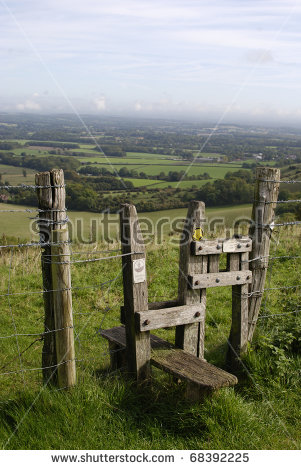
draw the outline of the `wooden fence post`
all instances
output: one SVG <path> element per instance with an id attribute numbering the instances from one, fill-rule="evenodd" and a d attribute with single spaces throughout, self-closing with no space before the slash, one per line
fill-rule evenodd
<path id="1" fill-rule="evenodd" d="M 253 225 L 250 228 L 249 234 L 253 240 L 250 258 L 255 260 L 250 262 L 253 275 L 252 282 L 250 289 L 249 308 L 249 326 L 248 339 L 251 343 L 253 337 L 260 309 L 265 282 L 269 259 L 270 244 L 272 233 L 270 226 L 273 223 L 276 204 L 278 197 L 280 182 L 280 170 L 275 168 L 265 167 L 258 167 L 256 170 L 256 178 L 252 216 Z"/>
<path id="2" fill-rule="evenodd" d="M 66 229 L 65 195 L 64 178 L 63 170 L 53 170 L 35 174 L 35 183 L 37 187 L 37 193 L 39 213 L 38 222 L 40 234 L 40 242 L 46 244 L 42 246 L 41 253 L 41 257 L 43 284 L 43 290 L 45 317 L 44 324 L 45 332 L 42 356 L 43 380 L 45 384 L 57 385 L 58 381 L 57 369 L 56 364 L 58 363 L 57 358 L 55 330 L 56 328 L 55 323 L 53 289 L 53 278 L 51 264 L 52 255 L 51 244 L 53 231 L 59 229 Z"/>
<path id="3" fill-rule="evenodd" d="M 74 336 L 72 310 L 72 298 L 71 285 L 70 262 L 69 237 L 68 228 L 56 230 L 52 232 L 51 260 L 53 287 L 53 302 L 55 326 L 56 350 L 56 356 L 58 367 L 58 384 L 60 388 L 68 388 L 75 385 L 76 381 L 75 353 L 74 342 Z"/>
<path id="4" fill-rule="evenodd" d="M 191 244 L 195 230 L 203 226 L 205 214 L 205 203 L 197 201 L 191 201 L 189 205 L 186 219 L 183 230 L 183 235 L 180 244 L 179 276 L 178 293 L 178 297 L 179 305 L 185 305 L 206 304 L 206 289 L 194 290 L 189 288 L 188 275 L 207 273 L 208 257 L 206 256 L 199 257 L 192 254 L 191 248 Z M 200 358 L 204 358 L 204 348 L 205 318 L 202 322 L 177 326 L 176 329 L 176 336 L 175 340 L 176 346 Z"/>
<path id="5" fill-rule="evenodd" d="M 135 319 L 135 311 L 148 310 L 148 293 L 146 276 L 145 255 L 145 248 L 142 236 L 135 206 L 128 204 L 124 204 L 120 212 L 120 231 L 122 251 L 123 256 L 122 261 L 124 296 L 124 306 L 126 337 L 126 351 L 128 370 L 137 380 L 140 383 L 150 380 L 150 359 L 151 355 L 150 340 L 150 331 L 141 332 L 136 328 Z"/>

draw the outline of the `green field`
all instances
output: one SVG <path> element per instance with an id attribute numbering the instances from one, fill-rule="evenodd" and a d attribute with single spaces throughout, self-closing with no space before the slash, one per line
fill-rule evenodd
<path id="1" fill-rule="evenodd" d="M 7 181 L 10 185 L 31 184 L 34 182 L 34 176 L 36 172 L 34 170 L 28 169 L 26 167 L 26 177 L 24 177 L 22 172 L 23 168 L 0 164 L 0 172 L 2 176 L 2 184 Z"/>
<path id="2" fill-rule="evenodd" d="M 106 329 L 120 324 L 120 307 L 123 303 L 121 261 L 117 258 L 90 263 L 72 264 L 73 308 L 76 349 L 78 386 L 68 392 L 42 387 L 41 372 L 32 369 L 41 367 L 42 341 L 32 342 L 44 331 L 42 286 L 40 251 L 35 248 L 2 252 L 0 260 L 0 293 L 7 293 L 8 281 L 11 294 L 22 293 L 3 300 L 1 307 L 0 326 L 1 338 L 0 437 L 1 447 L 8 449 L 200 449 L 301 449 L 300 402 L 300 315 L 278 315 L 295 309 L 300 303 L 300 290 L 271 290 L 264 299 L 255 339 L 243 359 L 245 369 L 238 375 L 239 383 L 234 389 L 225 389 L 194 404 L 184 401 L 184 384 L 179 384 L 166 374 L 153 368 L 153 382 L 151 387 L 138 389 L 121 374 L 109 371 L 108 343 L 98 334 L 101 328 Z M 231 318 L 231 288 L 207 289 L 205 359 L 224 369 Z M 178 247 L 167 242 L 160 247 L 147 246 L 147 264 L 149 301 L 175 298 L 177 294 L 178 264 Z M 300 284 L 301 266 L 298 260 L 275 260 L 268 281 L 268 287 Z M 272 245 L 272 254 L 297 256 L 300 252 L 297 235 L 281 236 L 281 243 Z M 92 246 L 74 245 L 73 252 L 90 250 L 93 257 L 106 255 L 93 253 L 93 249 L 105 249 L 104 245 Z M 155 332 L 163 338 L 174 342 L 174 329 L 170 328 Z M 18 336 L 18 348 L 14 332 L 38 335 L 36 337 Z M 86 259 L 88 255 L 73 254 L 73 260 Z M 112 283 L 104 287 L 99 284 L 115 278 Z M 22 369 L 23 373 L 9 374 Z"/>
<path id="3" fill-rule="evenodd" d="M 5 210 L 17 210 L 24 211 L 25 206 L 0 203 L 0 225 L 1 229 L 0 235 L 14 236 L 19 238 L 28 240 L 37 238 L 35 224 L 33 218 L 35 214 L 20 212 L 16 213 L 5 212 L 1 212 Z M 88 242 L 91 232 L 92 219 L 96 221 L 98 235 L 98 239 L 103 239 L 103 215 L 89 212 L 84 212 L 68 211 L 68 216 L 71 222 L 70 225 L 71 234 L 75 234 L 78 228 L 78 236 Z M 215 208 L 208 208 L 205 213 L 209 219 L 213 219 L 223 217 L 227 227 L 232 227 L 235 220 L 242 217 L 250 217 L 251 213 L 251 205 L 239 205 L 239 206 Z M 172 231 L 172 221 L 177 218 L 183 219 L 186 214 L 186 209 L 173 209 L 160 211 L 143 213 L 139 214 L 140 217 L 149 220 L 152 225 L 152 231 L 155 232 L 156 227 L 160 220 L 167 219 L 167 222 L 163 226 L 163 231 L 165 235 Z M 117 214 L 110 214 L 110 220 L 112 220 L 111 234 L 112 238 L 116 239 L 119 228 L 119 220 Z"/>

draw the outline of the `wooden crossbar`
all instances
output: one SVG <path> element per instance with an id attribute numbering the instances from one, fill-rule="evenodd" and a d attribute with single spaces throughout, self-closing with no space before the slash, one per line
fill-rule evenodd
<path id="1" fill-rule="evenodd" d="M 135 313 L 136 321 L 136 325 L 139 331 L 149 331 L 155 329 L 187 324 L 203 321 L 205 317 L 205 307 L 202 303 L 198 305 L 187 306 L 180 306 L 168 308 L 163 308 L 155 310 L 149 310 L 137 312 Z"/>
<path id="2" fill-rule="evenodd" d="M 200 289 L 212 287 L 230 286 L 237 285 L 248 284 L 252 282 L 252 272 L 248 270 L 244 271 L 221 272 L 213 273 L 200 274 L 188 275 L 188 281 L 191 289 Z"/>
<path id="3" fill-rule="evenodd" d="M 249 238 L 244 238 L 238 239 L 235 238 L 231 239 L 220 240 L 220 239 L 209 240 L 193 241 L 191 244 L 191 250 L 193 255 L 203 256 L 206 255 L 228 253 L 237 253 L 250 252 L 252 249 L 252 240 Z"/>

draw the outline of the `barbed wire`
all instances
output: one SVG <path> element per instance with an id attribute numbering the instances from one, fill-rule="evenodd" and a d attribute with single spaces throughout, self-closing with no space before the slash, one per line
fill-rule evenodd
<path id="1" fill-rule="evenodd" d="M 261 315 L 257 318 L 260 319 L 262 318 L 277 317 L 289 315 L 296 313 L 300 313 L 301 309 L 301 307 L 297 309 L 292 311 L 280 313 L 281 314 L 275 314 Z"/>
<path id="2" fill-rule="evenodd" d="M 64 364 L 71 362 L 81 362 L 85 359 L 78 359 L 74 358 L 74 359 L 67 360 L 50 366 L 41 367 L 37 368 L 21 369 L 14 371 L 4 372 L 0 373 L 0 376 L 4 375 L 8 375 L 15 374 L 22 372 L 41 371 L 47 369 L 51 369 L 56 368 Z"/>
<path id="3" fill-rule="evenodd" d="M 0 185 L 0 189 L 7 189 L 5 190 L 14 189 L 41 189 L 60 188 L 65 188 L 66 186 L 65 184 L 61 185 L 27 185 L 23 184 L 21 185 Z"/>
<path id="4" fill-rule="evenodd" d="M 291 222 L 276 223 L 272 222 L 271 224 L 260 224 L 256 223 L 255 226 L 255 227 L 260 228 L 270 228 L 272 231 L 274 227 L 283 226 L 301 225 L 301 221 L 293 221 Z"/>
<path id="5" fill-rule="evenodd" d="M 14 293 L 10 293 L 0 294 L 0 298 L 1 297 L 20 295 L 28 295 L 41 294 L 53 292 L 59 292 L 79 290 L 92 289 L 97 289 L 101 288 L 105 285 L 113 283 L 116 280 L 120 277 L 120 273 L 114 278 L 99 284 L 91 286 L 74 286 L 66 288 L 60 289 L 54 289 L 35 291 L 27 291 Z"/>
<path id="6" fill-rule="evenodd" d="M 30 209 L 26 208 L 28 209 L 0 209 L 0 212 L 4 212 L 21 213 L 33 213 L 40 212 L 38 213 L 53 212 L 65 212 L 67 211 L 66 207 L 65 209 L 37 209 L 39 208 L 34 209 Z"/>
<path id="7" fill-rule="evenodd" d="M 61 331 L 68 329 L 72 329 L 75 327 L 71 326 L 70 326 L 62 328 L 51 330 L 44 331 L 43 333 L 17 333 L 12 335 L 4 336 L 0 336 L 0 339 L 6 339 L 14 337 L 25 337 L 40 336 L 42 340 L 43 338 L 43 336 L 48 334 L 56 332 Z"/>
<path id="8" fill-rule="evenodd" d="M 285 200 L 269 201 L 254 201 L 258 203 L 270 204 L 274 204 L 291 203 L 301 203 L 301 199 L 296 199 L 294 200 Z"/>
<path id="9" fill-rule="evenodd" d="M 67 216 L 65 219 L 55 221 L 50 219 L 35 217 L 31 219 L 37 221 L 39 225 L 47 226 L 54 225 L 63 225 L 67 224 L 70 220 Z"/>
<path id="10" fill-rule="evenodd" d="M 263 182 L 279 183 L 292 184 L 301 183 L 301 181 L 299 180 L 278 180 L 262 179 L 258 179 L 258 181 Z"/>
<path id="11" fill-rule="evenodd" d="M 52 241 L 46 242 L 36 242 L 24 243 L 14 244 L 4 245 L 0 245 L 0 249 L 5 248 L 15 248 L 32 247 L 36 247 L 53 246 L 57 246 L 62 245 L 71 244 L 71 243 L 70 239 L 69 241 L 55 242 L 50 242 Z"/>
<path id="12" fill-rule="evenodd" d="M 264 256 L 260 256 L 247 260 L 241 260 L 241 263 L 248 263 L 253 262 L 258 260 L 269 259 L 273 260 L 280 259 L 296 259 L 301 258 L 301 255 L 297 255 L 295 256 L 291 255 L 275 256 L 270 255 L 266 255 Z"/>
<path id="13" fill-rule="evenodd" d="M 87 259 L 82 260 L 64 261 L 60 262 L 50 261 L 45 261 L 46 264 L 60 264 L 58 265 L 64 264 L 68 264 L 85 263 L 101 261 L 111 259 L 117 258 L 121 258 L 126 256 L 133 255 L 144 254 L 144 252 L 129 252 L 131 253 L 120 254 L 112 256 L 103 257 L 99 258 Z M 44 257 L 47 258 L 47 255 Z"/>

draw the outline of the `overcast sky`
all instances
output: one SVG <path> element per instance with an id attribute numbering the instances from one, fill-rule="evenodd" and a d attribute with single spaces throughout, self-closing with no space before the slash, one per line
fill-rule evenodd
<path id="1" fill-rule="evenodd" d="M 97 113 L 111 115 L 213 119 L 222 122 L 277 122 L 286 123 L 301 122 L 301 0 L 150 0 L 0 0 L 0 111 Z"/>

